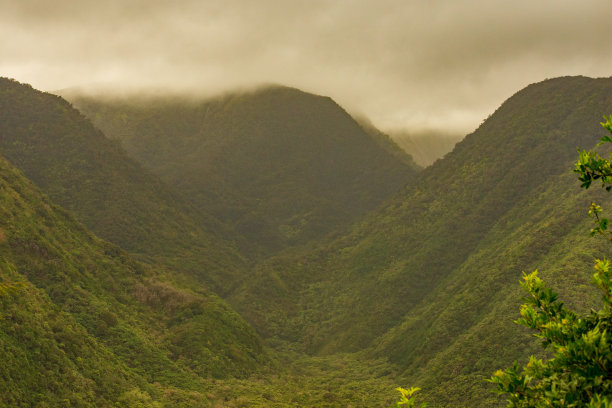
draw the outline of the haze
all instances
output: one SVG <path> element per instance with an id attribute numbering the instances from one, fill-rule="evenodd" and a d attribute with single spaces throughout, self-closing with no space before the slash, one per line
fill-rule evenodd
<path id="1" fill-rule="evenodd" d="M 0 74 L 48 91 L 77 86 L 97 87 L 107 90 L 157 89 L 212 94 L 230 89 L 267 83 L 279 83 L 330 96 L 349 110 L 366 115 L 380 128 L 431 128 L 470 132 L 507 98 L 527 84 L 548 78 L 567 75 L 612 76 L 612 45 L 609 25 L 612 20 L 612 6 L 609 0 L 522 0 L 518 1 L 450 0 L 427 1 L 389 0 L 294 1 L 272 0 L 173 1 L 151 0 L 55 0 L 0 0 Z"/>

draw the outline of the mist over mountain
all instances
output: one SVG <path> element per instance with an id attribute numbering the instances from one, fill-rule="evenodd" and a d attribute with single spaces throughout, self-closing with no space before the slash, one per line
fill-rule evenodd
<path id="1" fill-rule="evenodd" d="M 121 142 L 129 154 L 180 192 L 197 208 L 210 213 L 236 230 L 243 238 L 243 254 L 269 254 L 285 248 L 310 242 L 346 226 L 360 216 L 373 209 L 415 177 L 417 167 L 409 156 L 405 154 L 389 139 L 373 138 L 330 98 L 309 94 L 296 89 L 274 86 L 202 101 L 178 97 L 124 98 L 120 99 L 66 95 L 76 106 L 110 137 Z"/>

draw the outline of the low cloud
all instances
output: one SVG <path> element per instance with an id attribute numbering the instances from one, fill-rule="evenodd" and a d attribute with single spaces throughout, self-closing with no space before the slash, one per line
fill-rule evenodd
<path id="1" fill-rule="evenodd" d="M 466 132 L 472 130 L 507 97 L 530 83 L 552 77 L 565 75 L 612 76 L 612 52 L 609 32 L 612 10 L 608 0 L 532 0 L 504 1 L 448 0 L 316 1 L 230 0 L 218 1 L 118 0 L 94 1 L 0 0 L 0 56 L 0 73 L 48 91 L 79 85 L 99 84 L 120 89 L 152 88 L 211 93 L 263 83 L 280 83 L 331 96 L 344 106 L 367 115 L 381 128 L 418 127 L 451 128 Z"/>

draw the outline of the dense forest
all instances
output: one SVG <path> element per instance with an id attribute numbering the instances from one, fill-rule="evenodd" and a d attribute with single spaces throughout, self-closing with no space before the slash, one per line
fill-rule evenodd
<path id="1" fill-rule="evenodd" d="M 590 283 L 593 262 L 610 252 L 609 241 L 588 237 L 593 223 L 586 214 L 592 201 L 612 209 L 612 198 L 603 191 L 582 189 L 572 170 L 577 148 L 592 149 L 607 132 L 599 124 L 612 110 L 612 79 L 565 77 L 538 82 L 514 94 L 444 156 L 441 142 L 427 152 L 442 158 L 422 169 L 424 153 L 399 145 L 365 120 L 353 118 L 331 99 L 291 88 L 269 87 L 207 99 L 172 95 L 113 96 L 83 93 L 75 89 L 53 96 L 11 79 L 0 79 L 0 349 L 0 406 L 149 407 L 357 407 L 392 406 L 397 387 L 420 386 L 419 397 L 434 407 L 504 406 L 506 397 L 495 394 L 490 375 L 517 362 L 526 364 L 530 355 L 549 356 L 529 330 L 516 324 L 524 294 L 518 283 L 523 273 L 537 269 L 568 307 L 583 313 L 600 305 L 600 295 Z"/>
<path id="2" fill-rule="evenodd" d="M 225 224 L 232 226 L 243 239 L 244 255 L 251 258 L 257 254 L 268 256 L 280 250 L 314 241 L 339 230 L 378 206 L 384 200 L 414 178 L 418 166 L 389 139 L 373 138 L 347 113 L 331 99 L 283 87 L 267 87 L 249 93 L 231 94 L 212 100 L 197 100 L 187 97 L 143 97 L 99 99 L 76 95 L 70 100 L 111 139 L 120 141 L 130 155 L 181 193 L 198 209 L 212 214 Z"/>

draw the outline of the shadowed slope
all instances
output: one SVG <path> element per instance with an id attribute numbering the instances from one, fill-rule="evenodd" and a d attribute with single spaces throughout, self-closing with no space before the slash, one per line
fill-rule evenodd
<path id="1" fill-rule="evenodd" d="M 129 98 L 124 100 L 68 96 L 80 109 L 111 137 L 121 140 L 127 151 L 145 166 L 182 192 L 199 208 L 211 212 L 222 221 L 233 226 L 247 240 L 243 247 L 246 253 L 252 255 L 254 251 L 269 254 L 285 247 L 312 241 L 340 228 L 374 208 L 413 178 L 416 172 L 415 164 L 398 149 L 391 154 L 391 141 L 375 141 L 343 110 L 329 98 L 308 94 L 291 88 L 273 87 L 247 93 L 230 95 L 207 101 L 189 100 L 185 98 Z"/>
<path id="2" fill-rule="evenodd" d="M 222 238 L 225 232 L 214 218 L 201 211 L 195 211 L 179 194 L 174 193 L 159 180 L 126 155 L 118 143 L 109 140 L 67 102 L 59 97 L 41 92 L 12 80 L 0 78 L 0 152 L 48 194 L 56 202 L 72 212 L 93 231 L 143 259 L 157 261 L 209 283 L 222 292 L 233 286 L 242 274 L 243 261 Z"/>

